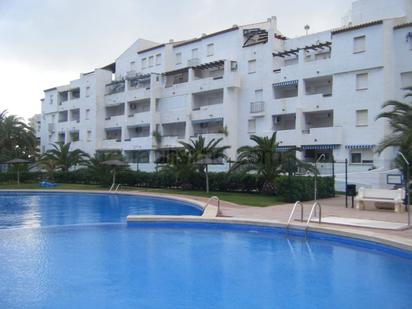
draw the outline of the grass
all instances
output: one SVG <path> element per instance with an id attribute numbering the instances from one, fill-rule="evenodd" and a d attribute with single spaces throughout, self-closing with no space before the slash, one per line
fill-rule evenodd
<path id="1" fill-rule="evenodd" d="M 263 207 L 282 203 L 278 197 L 274 196 L 265 195 L 257 193 L 226 192 L 211 192 L 207 193 L 203 191 L 185 191 L 177 189 L 140 188 L 130 187 L 121 187 L 121 191 L 130 191 L 137 190 L 141 192 L 146 192 L 170 194 L 177 194 L 181 195 L 205 197 L 218 196 L 221 200 L 237 204 L 258 207 Z M 74 184 L 60 184 L 56 187 L 52 188 L 47 188 L 45 189 L 58 190 L 107 190 L 109 188 L 98 185 Z M 17 184 L 0 184 L 0 189 L 44 189 L 36 183 L 23 183 L 18 186 Z"/>
<path id="2" fill-rule="evenodd" d="M 164 193 L 167 194 L 177 194 L 190 196 L 209 197 L 214 196 L 218 196 L 221 200 L 237 204 L 251 206 L 259 207 L 263 207 L 282 203 L 277 196 L 272 196 L 256 193 L 229 192 L 211 192 L 207 193 L 203 191 L 187 191 L 175 189 L 168 189 L 146 188 L 139 188 L 138 190 L 141 192 Z"/>

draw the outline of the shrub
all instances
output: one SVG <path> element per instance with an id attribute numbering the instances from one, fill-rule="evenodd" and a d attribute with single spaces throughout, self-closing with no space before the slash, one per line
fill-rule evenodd
<path id="1" fill-rule="evenodd" d="M 304 176 L 281 176 L 276 178 L 275 183 L 276 190 L 278 195 L 282 197 L 283 200 L 287 202 L 306 201 L 314 199 L 314 177 Z M 317 198 L 326 198 L 335 196 L 334 183 L 334 177 L 317 177 Z"/>

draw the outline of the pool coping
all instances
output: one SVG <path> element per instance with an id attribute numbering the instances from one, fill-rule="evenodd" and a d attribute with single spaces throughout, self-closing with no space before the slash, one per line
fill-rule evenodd
<path id="1" fill-rule="evenodd" d="M 306 224 L 297 222 L 294 222 L 288 225 L 287 222 L 283 222 L 278 220 L 269 220 L 248 218 L 230 217 L 218 217 L 218 210 L 216 206 L 209 204 L 205 209 L 205 203 L 194 199 L 166 194 L 159 194 L 147 192 L 112 192 L 100 190 L 61 190 L 55 189 L 49 190 L 45 189 L 40 190 L 36 189 L 0 189 L 0 192 L 26 192 L 67 193 L 94 193 L 118 195 L 146 196 L 153 197 L 166 198 L 189 203 L 202 208 L 204 211 L 201 216 L 175 216 L 153 215 L 131 215 L 127 216 L 127 222 L 192 222 L 228 224 L 235 224 L 279 228 L 289 228 L 297 230 L 306 230 Z M 310 223 L 306 231 L 330 234 L 355 239 L 369 241 L 385 245 L 412 252 L 412 240 L 407 239 L 394 235 L 385 235 L 374 233 L 373 231 L 357 230 L 356 228 L 345 226 L 327 226 L 316 223 Z"/>

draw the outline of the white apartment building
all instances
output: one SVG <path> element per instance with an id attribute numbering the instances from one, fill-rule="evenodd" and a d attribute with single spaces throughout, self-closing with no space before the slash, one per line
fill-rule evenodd
<path id="1" fill-rule="evenodd" d="M 167 152 L 181 147 L 180 142 L 204 136 L 207 140 L 223 138 L 222 145 L 232 146 L 227 154 L 234 161 L 239 147 L 250 143 L 250 135 L 270 136 L 276 130 L 281 150 L 297 146 L 303 150 L 297 154 L 302 160 L 313 161 L 321 152 L 336 160 L 348 160 L 354 169 L 366 171 L 372 167 L 388 169 L 396 153 L 389 149 L 378 155 L 373 151 L 384 136 L 391 133 L 385 120 L 375 120 L 376 115 L 380 113 L 383 102 L 392 99 L 403 99 L 403 88 L 412 84 L 412 0 L 360 0 L 353 3 L 352 10 L 345 18 L 346 24 L 340 28 L 294 38 L 286 38 L 278 28 L 276 17 L 272 17 L 261 23 L 232 27 L 218 32 L 179 42 L 158 43 L 139 39 L 111 64 L 80 76 L 69 84 L 45 90 L 42 102 L 41 151 L 45 151 L 55 142 L 72 142 L 72 147 L 81 149 L 91 154 L 97 151 L 122 151 L 133 167 L 151 171 Z"/>

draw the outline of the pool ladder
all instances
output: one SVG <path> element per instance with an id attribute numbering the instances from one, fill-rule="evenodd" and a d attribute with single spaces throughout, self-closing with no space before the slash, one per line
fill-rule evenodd
<path id="1" fill-rule="evenodd" d="M 217 196 L 213 196 L 209 198 L 204 206 L 203 211 L 204 212 L 212 200 L 218 201 L 217 202 L 217 215 L 219 215 L 220 211 L 220 200 Z"/>
<path id="2" fill-rule="evenodd" d="M 120 184 L 112 184 L 109 190 L 109 192 L 117 192 L 119 190 L 120 186 Z"/>
<path id="3" fill-rule="evenodd" d="M 306 222 L 305 231 L 305 236 L 307 235 L 307 231 L 309 227 L 309 225 L 314 214 L 316 217 L 316 210 L 318 207 L 319 211 L 319 217 L 318 215 L 319 221 L 319 225 L 321 222 L 321 207 L 320 203 L 316 201 L 312 206 L 309 216 Z M 297 201 L 294 205 L 288 219 L 286 228 L 288 234 L 290 223 L 296 210 L 297 206 L 300 206 L 301 211 L 300 222 L 304 222 L 303 218 L 304 210 L 303 203 L 299 201 Z"/>

